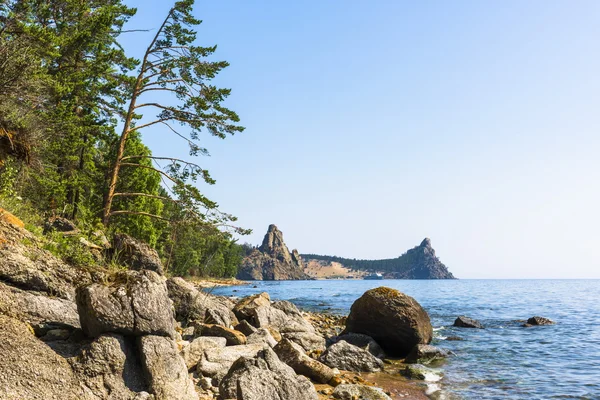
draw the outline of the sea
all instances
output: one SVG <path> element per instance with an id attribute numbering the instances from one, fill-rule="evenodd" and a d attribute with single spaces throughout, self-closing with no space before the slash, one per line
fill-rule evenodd
<path id="1" fill-rule="evenodd" d="M 347 315 L 353 302 L 369 289 L 381 286 L 391 287 L 415 298 L 429 314 L 434 330 L 434 345 L 451 351 L 453 355 L 437 368 L 442 380 L 430 385 L 429 393 L 432 398 L 441 399 L 600 399 L 600 280 L 466 280 L 348 280 L 274 281 L 254 282 L 249 285 L 214 288 L 213 294 L 233 296 L 244 296 L 267 291 L 273 300 L 290 300 L 302 309 Z M 453 322 L 460 314 L 479 320 L 486 329 L 469 329 L 452 327 Z M 525 328 L 521 326 L 531 316 L 540 316 L 552 319 L 556 325 Z M 453 335 L 464 339 L 459 341 L 445 340 Z"/>

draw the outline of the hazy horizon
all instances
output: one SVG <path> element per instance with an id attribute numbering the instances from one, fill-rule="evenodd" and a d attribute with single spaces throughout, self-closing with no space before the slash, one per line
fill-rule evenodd
<path id="1" fill-rule="evenodd" d="M 395 258 L 428 237 L 442 262 L 458 278 L 600 278 L 599 232 L 600 220 L 600 116 L 600 57 L 598 53 L 600 3 L 592 1 L 568 2 L 365 2 L 358 1 L 250 2 L 224 0 L 219 2 L 197 2 L 195 14 L 204 21 L 199 30 L 199 45 L 218 45 L 216 57 L 232 63 L 217 79 L 217 85 L 233 88 L 226 105 L 238 113 L 247 131 L 223 141 L 212 138 L 200 138 L 212 155 L 196 159 L 218 180 L 216 186 L 198 185 L 209 198 L 218 202 L 222 210 L 239 217 L 239 224 L 254 231 L 240 241 L 259 245 L 271 222 L 280 227 L 288 246 L 301 252 L 367 259 Z M 127 28 L 156 29 L 172 3 L 128 1 L 139 9 Z M 143 138 L 156 155 L 187 157 L 186 145 L 157 129 L 148 131 Z M 122 41 L 126 50 L 139 57 L 153 32 L 128 33 Z"/>

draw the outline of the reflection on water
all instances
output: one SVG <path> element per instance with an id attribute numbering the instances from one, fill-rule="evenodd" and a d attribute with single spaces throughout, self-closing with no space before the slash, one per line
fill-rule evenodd
<path id="1" fill-rule="evenodd" d="M 567 398 L 600 399 L 600 280 L 461 280 L 427 281 L 415 280 L 351 281 L 330 280 L 326 281 L 301 281 L 257 282 L 255 288 L 251 286 L 217 288 L 215 294 L 242 296 L 267 291 L 273 300 L 290 300 L 303 309 L 347 314 L 354 300 L 367 290 L 379 286 L 395 288 L 415 298 L 428 312 L 436 329 L 434 344 L 456 353 L 443 367 L 444 377 L 441 382 L 442 391 L 434 391 L 433 396 L 437 398 L 492 399 L 562 399 Z M 481 321 L 487 329 L 463 329 L 451 327 L 457 315 L 466 315 Z M 547 317 L 559 322 L 552 326 L 522 328 L 523 320 L 535 315 Z M 444 340 L 451 336 L 457 336 L 465 340 Z"/>

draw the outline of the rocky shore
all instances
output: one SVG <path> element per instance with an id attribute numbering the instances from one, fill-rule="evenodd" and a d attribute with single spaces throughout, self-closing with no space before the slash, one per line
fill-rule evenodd
<path id="1" fill-rule="evenodd" d="M 266 292 L 238 299 L 212 295 L 203 283 L 165 276 L 159 261 L 148 247 L 120 236 L 121 249 L 129 261 L 130 269 L 114 271 L 76 268 L 63 262 L 44 249 L 39 239 L 13 220 L 5 217 L 0 220 L 0 350 L 0 399 L 15 399 L 195 399 L 360 399 L 425 398 L 422 389 L 401 377 L 401 360 L 414 345 L 431 341 L 431 327 L 428 316 L 416 301 L 392 289 L 380 288 L 369 291 L 358 300 L 348 318 L 330 315 L 304 313 L 289 301 L 272 301 Z M 371 329 L 378 318 L 386 318 L 384 325 L 390 328 L 380 337 Z M 376 303 L 382 314 L 367 312 Z"/>

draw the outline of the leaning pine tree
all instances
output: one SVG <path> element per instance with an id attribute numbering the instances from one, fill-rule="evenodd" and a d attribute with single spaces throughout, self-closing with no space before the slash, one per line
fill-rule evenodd
<path id="1" fill-rule="evenodd" d="M 210 82 L 228 63 L 224 61 L 209 61 L 205 59 L 216 50 L 216 46 L 210 47 L 195 46 L 196 33 L 193 28 L 202 22 L 192 16 L 193 0 L 183 0 L 175 3 L 148 47 L 143 57 L 137 78 L 132 88 L 130 100 L 109 181 L 103 209 L 103 224 L 108 225 L 111 217 L 121 214 L 134 214 L 166 219 L 162 216 L 138 211 L 122 209 L 113 210 L 113 200 L 119 196 L 145 196 L 177 203 L 186 213 L 201 222 L 216 226 L 228 226 L 241 233 L 246 232 L 229 224 L 237 218 L 218 210 L 216 203 L 208 199 L 192 184 L 199 177 L 209 184 L 215 184 L 207 171 L 194 162 L 166 156 L 138 155 L 125 155 L 126 143 L 132 133 L 153 126 L 163 126 L 165 134 L 174 135 L 189 143 L 190 157 L 209 153 L 197 144 L 199 136 L 204 130 L 220 138 L 243 131 L 243 127 L 237 125 L 239 118 L 237 114 L 221 105 L 231 90 L 214 87 Z M 145 193 L 118 192 L 119 175 L 123 168 L 144 168 L 153 170 L 165 179 L 174 197 Z M 147 110 L 153 110 L 157 113 L 152 120 L 137 124 Z M 154 168 L 160 162 L 167 164 L 166 168 Z M 169 99 L 157 103 L 156 98 Z"/>

